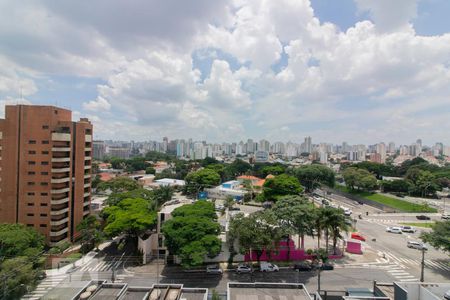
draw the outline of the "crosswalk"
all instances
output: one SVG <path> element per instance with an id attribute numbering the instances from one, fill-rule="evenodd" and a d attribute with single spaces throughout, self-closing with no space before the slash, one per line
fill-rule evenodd
<path id="1" fill-rule="evenodd" d="M 398 257 L 392 254 L 393 253 L 384 252 L 385 257 L 390 261 L 396 262 L 400 264 L 404 264 L 412 266 L 417 266 L 421 265 L 421 261 L 419 260 L 410 259 L 408 258 Z M 434 269 L 442 271 L 450 272 L 450 265 L 448 262 L 440 261 L 435 260 L 425 259 L 425 266 L 428 268 Z"/>
<path id="2" fill-rule="evenodd" d="M 68 275 L 67 274 L 63 274 L 61 275 L 57 275 L 49 277 L 46 278 L 39 283 L 35 290 L 23 296 L 22 299 L 33 300 L 38 300 L 59 284 L 66 279 Z"/>
<path id="3" fill-rule="evenodd" d="M 116 261 L 112 260 L 114 261 L 101 261 L 96 264 L 97 265 L 89 264 L 79 269 L 79 271 L 84 272 L 105 272 L 109 271 L 116 270 L 121 267 L 121 266 L 123 262 L 122 260 Z"/>

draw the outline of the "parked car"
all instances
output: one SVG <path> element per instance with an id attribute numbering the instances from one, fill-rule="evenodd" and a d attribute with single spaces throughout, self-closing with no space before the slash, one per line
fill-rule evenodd
<path id="1" fill-rule="evenodd" d="M 231 207 L 230 206 L 229 211 L 238 211 L 242 210 L 238 207 L 233 207 L 235 206 Z"/>
<path id="2" fill-rule="evenodd" d="M 324 205 L 327 206 L 330 204 L 328 200 L 324 199 L 320 202 Z"/>
<path id="3" fill-rule="evenodd" d="M 309 271 L 313 270 L 313 267 L 311 263 L 306 261 L 294 265 L 293 269 L 295 270 L 302 271 Z"/>
<path id="4" fill-rule="evenodd" d="M 215 206 L 215 210 L 218 211 L 220 211 L 224 209 L 224 205 L 219 204 Z"/>
<path id="5" fill-rule="evenodd" d="M 207 265 L 206 272 L 209 274 L 223 274 L 223 270 L 220 268 L 218 264 L 210 264 L 212 265 Z"/>
<path id="6" fill-rule="evenodd" d="M 418 215 L 415 217 L 419 220 L 431 220 L 431 218 L 425 215 Z"/>
<path id="7" fill-rule="evenodd" d="M 362 241 L 366 241 L 366 238 L 359 233 L 355 232 L 354 232 L 352 233 L 351 234 L 351 238 L 354 239 Z"/>
<path id="8" fill-rule="evenodd" d="M 277 272 L 279 271 L 279 267 L 276 265 L 269 262 L 264 262 L 264 261 L 260 263 L 260 271 L 263 272 Z"/>
<path id="9" fill-rule="evenodd" d="M 402 226 L 401 229 L 402 233 L 403 232 L 413 233 L 417 231 L 416 230 L 414 227 L 410 226 Z"/>
<path id="10" fill-rule="evenodd" d="M 334 270 L 334 265 L 328 262 L 327 263 L 323 263 L 320 267 L 321 270 Z"/>
<path id="11" fill-rule="evenodd" d="M 446 220 L 450 219 L 450 213 L 445 213 L 441 215 L 441 219 L 446 219 Z"/>
<path id="12" fill-rule="evenodd" d="M 402 229 L 399 227 L 388 227 L 387 226 L 386 231 L 391 233 L 402 234 Z"/>
<path id="13" fill-rule="evenodd" d="M 345 210 L 344 208 L 344 213 L 346 216 L 350 216 L 352 214 L 352 210 L 351 210 L 347 208 Z"/>
<path id="14" fill-rule="evenodd" d="M 408 241 L 407 243 L 407 247 L 410 248 L 421 250 L 428 250 L 426 246 L 422 243 L 414 241 Z"/>
<path id="15" fill-rule="evenodd" d="M 236 269 L 236 273 L 240 274 L 241 273 L 250 273 L 254 271 L 252 269 L 251 266 L 244 264 L 239 264 L 237 268 Z"/>
<path id="16" fill-rule="evenodd" d="M 450 300 L 450 290 L 448 290 L 444 295 L 444 299 L 449 300 Z"/>

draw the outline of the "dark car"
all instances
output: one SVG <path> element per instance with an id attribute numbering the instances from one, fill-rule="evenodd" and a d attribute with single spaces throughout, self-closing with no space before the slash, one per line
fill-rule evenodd
<path id="1" fill-rule="evenodd" d="M 320 269 L 323 270 L 334 270 L 334 268 L 333 264 L 329 263 L 325 263 L 321 265 Z"/>
<path id="2" fill-rule="evenodd" d="M 301 262 L 303 263 L 295 264 L 293 268 L 294 270 L 303 271 L 309 271 L 313 270 L 313 266 L 310 263 L 306 262 Z"/>
<path id="3" fill-rule="evenodd" d="M 232 211 L 239 211 L 242 210 L 238 207 L 230 207 L 229 210 Z"/>
<path id="4" fill-rule="evenodd" d="M 330 204 L 328 200 L 324 199 L 323 198 L 322 203 L 323 205 L 328 206 Z"/>
<path id="5" fill-rule="evenodd" d="M 415 217 L 419 220 L 431 220 L 431 218 L 425 215 L 418 215 Z"/>

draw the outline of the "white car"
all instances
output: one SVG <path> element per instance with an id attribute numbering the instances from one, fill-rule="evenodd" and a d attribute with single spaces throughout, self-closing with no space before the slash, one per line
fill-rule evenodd
<path id="1" fill-rule="evenodd" d="M 441 215 L 441 219 L 444 219 L 449 220 L 450 218 L 450 213 L 445 213 Z"/>
<path id="2" fill-rule="evenodd" d="M 410 226 L 402 226 L 401 229 L 402 232 L 412 233 L 416 232 L 416 229 L 414 227 Z"/>
<path id="3" fill-rule="evenodd" d="M 386 230 L 388 232 L 398 234 L 402 234 L 402 229 L 399 227 L 387 227 Z"/>
<path id="4" fill-rule="evenodd" d="M 347 208 L 345 210 L 344 208 L 344 213 L 346 216 L 350 216 L 352 214 L 352 210 L 351 210 Z"/>
<path id="5" fill-rule="evenodd" d="M 407 247 L 410 248 L 421 250 L 427 250 L 427 247 L 422 243 L 414 241 L 408 241 L 407 243 Z"/>
<path id="6" fill-rule="evenodd" d="M 248 265 L 244 264 L 239 264 L 237 268 L 236 269 L 236 273 L 240 274 L 241 273 L 251 273 L 253 272 L 252 268 Z"/>
<path id="7" fill-rule="evenodd" d="M 212 265 L 207 265 L 206 272 L 209 274 L 223 274 L 223 270 L 220 268 L 218 264 L 210 264 Z"/>
<path id="8" fill-rule="evenodd" d="M 260 271 L 263 272 L 277 272 L 279 271 L 279 267 L 277 265 L 267 262 L 261 262 L 260 265 Z"/>
<path id="9" fill-rule="evenodd" d="M 220 211 L 224 209 L 224 205 L 218 204 L 215 206 L 215 210 L 218 211 Z"/>

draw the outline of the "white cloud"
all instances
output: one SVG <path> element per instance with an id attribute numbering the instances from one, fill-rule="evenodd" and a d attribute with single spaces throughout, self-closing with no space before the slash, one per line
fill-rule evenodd
<path id="1" fill-rule="evenodd" d="M 99 111 L 97 112 L 105 111 L 109 110 L 111 108 L 111 104 L 104 98 L 100 96 L 95 100 L 83 103 L 83 109 L 91 111 Z"/>

